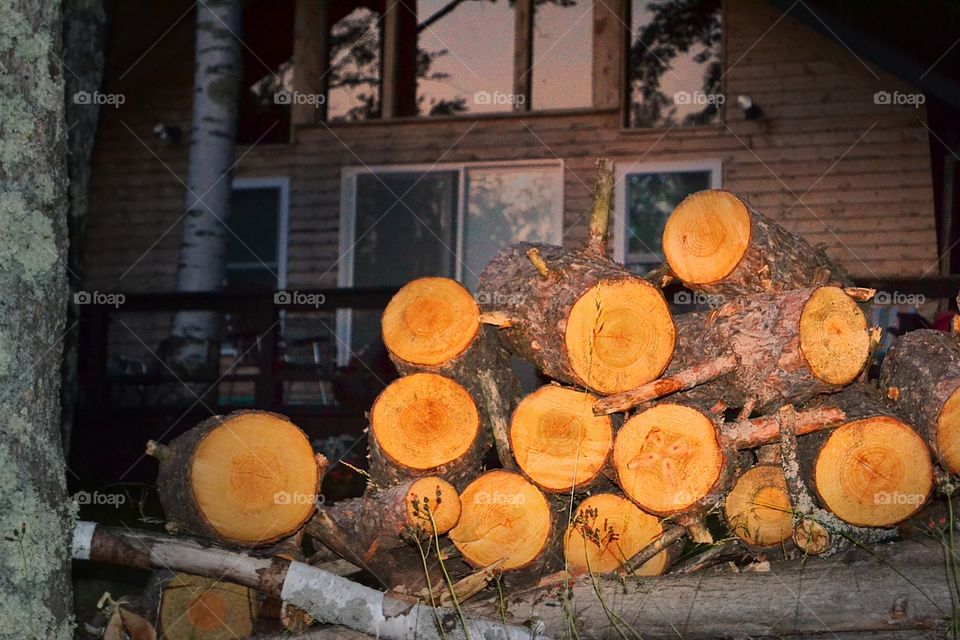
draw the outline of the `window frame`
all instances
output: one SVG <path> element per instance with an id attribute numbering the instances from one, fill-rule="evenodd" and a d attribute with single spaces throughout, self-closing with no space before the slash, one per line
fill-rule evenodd
<path id="1" fill-rule="evenodd" d="M 457 172 L 459 185 L 457 197 L 455 253 L 455 278 L 459 283 L 463 281 L 464 220 L 466 211 L 467 175 L 470 170 L 485 169 L 551 168 L 559 172 L 561 187 L 553 203 L 557 208 L 552 222 L 550 243 L 562 244 L 564 230 L 565 182 L 565 161 L 561 159 L 533 159 L 516 161 L 423 163 L 417 164 L 395 164 L 348 166 L 342 168 L 341 175 L 337 277 L 337 285 L 341 288 L 353 287 L 355 265 L 357 176 L 384 173 L 406 173 Z M 336 316 L 337 360 L 339 366 L 345 366 L 349 360 L 352 344 L 351 317 L 353 312 L 349 309 L 337 309 Z"/>
<path id="2" fill-rule="evenodd" d="M 266 176 L 262 177 L 234 177 L 231 184 L 231 191 L 249 190 L 274 188 L 279 190 L 277 240 L 277 290 L 283 290 L 287 287 L 288 265 L 289 215 L 290 187 L 290 178 L 285 176 Z"/>
<path id="3" fill-rule="evenodd" d="M 627 241 L 626 219 L 627 213 L 627 177 L 636 174 L 710 172 L 710 188 L 715 189 L 722 188 L 723 168 L 721 159 L 712 159 L 642 162 L 638 161 L 631 164 L 620 162 L 615 163 L 615 185 L 613 214 L 614 220 L 612 237 L 614 250 L 613 254 L 614 260 L 621 264 L 625 264 Z M 663 260 L 662 254 L 658 259 Z"/>

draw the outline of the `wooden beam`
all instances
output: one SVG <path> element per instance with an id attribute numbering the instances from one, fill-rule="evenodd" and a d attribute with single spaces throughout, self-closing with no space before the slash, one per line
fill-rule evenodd
<path id="1" fill-rule="evenodd" d="M 598 0 L 593 7 L 593 35 L 592 100 L 594 108 L 603 109 L 619 108 L 622 101 L 627 37 L 626 16 L 627 0 Z"/>
<path id="2" fill-rule="evenodd" d="M 416 48 L 418 23 L 417 19 L 416 0 L 398 0 L 394 4 L 389 3 L 383 18 L 383 55 L 381 92 L 382 114 L 383 119 L 416 115 Z"/>
<path id="3" fill-rule="evenodd" d="M 515 97 L 514 106 L 515 111 L 530 111 L 532 79 L 534 0 L 516 0 L 514 4 L 515 17 L 514 44 L 514 69 L 513 92 Z"/>
<path id="4" fill-rule="evenodd" d="M 311 101 L 296 101 L 291 106 L 292 139 L 295 139 L 296 126 L 310 126 L 326 119 L 326 95 L 327 91 L 326 71 L 328 67 L 329 19 L 329 0 L 296 0 L 295 9 L 293 62 L 294 67 L 293 88 L 295 92 L 308 95 L 324 96 L 323 103 Z"/>

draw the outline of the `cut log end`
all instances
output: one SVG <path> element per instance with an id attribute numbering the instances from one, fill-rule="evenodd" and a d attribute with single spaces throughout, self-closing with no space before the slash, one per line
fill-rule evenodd
<path id="1" fill-rule="evenodd" d="M 792 539 L 799 549 L 809 555 L 820 555 L 829 549 L 831 545 L 830 533 L 823 525 L 809 518 L 805 518 L 798 522 L 792 533 Z"/>
<path id="2" fill-rule="evenodd" d="M 564 539 L 564 554 L 567 570 L 574 575 L 590 573 L 601 574 L 618 571 L 633 557 L 664 532 L 660 519 L 646 513 L 628 500 L 613 494 L 596 494 L 581 502 Z M 661 575 L 669 566 L 669 550 L 664 550 L 635 570 L 636 574 L 646 576 Z"/>
<path id="3" fill-rule="evenodd" d="M 596 398 L 590 394 L 554 385 L 546 385 L 525 397 L 513 414 L 510 433 L 511 447 L 518 464 L 527 477 L 546 491 L 562 492 L 590 483 L 604 469 L 613 443 L 612 421 L 608 416 L 595 417 L 591 408 Z"/>
<path id="4" fill-rule="evenodd" d="M 382 333 L 385 346 L 396 357 L 406 362 L 430 366 L 444 363 L 463 353 L 475 338 L 480 327 L 478 306 L 472 295 L 461 285 L 453 280 L 445 278 L 422 278 L 413 281 L 401 288 L 386 307 L 382 319 Z"/>
<path id="5" fill-rule="evenodd" d="M 731 532 L 750 546 L 765 547 L 776 546 L 791 536 L 793 532 L 792 517 L 792 509 L 785 479 L 780 465 L 764 464 L 751 468 L 739 477 L 725 501 L 725 516 Z"/>
<path id="6" fill-rule="evenodd" d="M 440 477 L 430 476 L 415 480 L 411 484 L 406 494 L 407 520 L 411 527 L 440 535 L 447 533 L 458 523 L 461 515 L 461 502 L 456 490 L 450 483 Z"/>
<path id="7" fill-rule="evenodd" d="M 936 440 L 935 444 L 937 452 L 950 473 L 955 474 L 960 473 L 960 387 L 947 398 L 937 419 L 936 430 Z"/>
<path id="8" fill-rule="evenodd" d="M 462 511 L 459 523 L 448 535 L 467 563 L 478 568 L 485 567 L 502 560 L 502 570 L 522 568 L 537 559 L 545 550 L 552 534 L 552 515 L 549 504 L 538 488 L 518 474 L 495 469 L 480 476 L 465 488 L 461 496 Z"/>
<path id="9" fill-rule="evenodd" d="M 588 388 L 603 394 L 617 393 L 633 389 L 658 377 L 666 367 L 672 355 L 675 342 L 675 327 L 663 294 L 655 287 L 641 279 L 602 280 L 579 298 L 570 311 L 565 330 L 565 344 L 572 369 Z"/>
<path id="10" fill-rule="evenodd" d="M 814 484 L 817 492 L 827 508 L 844 521 L 858 526 L 885 527 L 894 525 L 913 515 L 926 501 L 933 487 L 933 468 L 926 445 L 910 427 L 896 419 L 884 415 L 852 421 L 836 429 L 820 449 L 814 467 Z"/>
<path id="11" fill-rule="evenodd" d="M 806 303 L 800 317 L 799 334 L 800 348 L 813 374 L 819 379 L 831 384 L 845 385 L 854 381 L 866 364 L 870 350 L 870 337 L 865 316 L 855 301 L 839 287 L 826 286 L 817 288 Z"/>
<path id="12" fill-rule="evenodd" d="M 176 574 L 163 588 L 160 604 L 159 620 L 163 637 L 169 640 L 219 640 L 224 638 L 245 637 L 253 633 L 258 602 L 256 592 L 246 587 L 202 577 L 185 574 Z"/>
<path id="13" fill-rule="evenodd" d="M 616 436 L 613 457 L 613 465 L 622 488 L 626 494 L 646 511 L 662 515 L 667 515 L 687 510 L 709 494 L 720 478 L 724 464 L 724 455 L 713 423 L 709 417 L 695 409 L 678 404 L 664 403 L 633 416 L 625 423 Z"/>
<path id="14" fill-rule="evenodd" d="M 263 412 L 243 412 L 227 418 L 201 440 L 190 462 L 189 475 L 193 498 L 201 515 L 218 535 L 227 540 L 244 544 L 257 544 L 278 539 L 298 530 L 314 511 L 318 481 L 318 469 L 310 442 L 300 429 L 283 417 Z"/>
<path id="15" fill-rule="evenodd" d="M 374 403 L 370 413 L 371 434 L 384 454 L 397 465 L 418 471 L 437 468 L 465 455 L 475 441 L 480 427 L 479 414 L 473 399 L 463 387 L 451 379 L 431 373 L 418 373 L 395 380 L 380 394 Z"/>
<path id="16" fill-rule="evenodd" d="M 713 283 L 729 275 L 737 266 L 749 246 L 751 235 L 751 218 L 747 207 L 742 200 L 731 193 L 720 190 L 705 190 L 690 195 L 679 204 L 667 220 L 662 239 L 662 245 L 666 261 L 672 271 L 683 281 L 692 285 Z"/>

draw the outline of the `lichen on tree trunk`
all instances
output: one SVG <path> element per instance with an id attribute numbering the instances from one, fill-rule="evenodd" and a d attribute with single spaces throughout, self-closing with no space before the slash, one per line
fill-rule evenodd
<path id="1" fill-rule="evenodd" d="M 66 256 L 66 132 L 61 58 L 61 2 L 29 3 L 0 0 L 0 59 L 4 71 L 0 75 L 0 218 L 5 228 L 0 240 L 0 402 L 3 417 L 0 427 L 0 638 L 64 640 L 72 637 L 69 537 L 74 519 L 73 503 L 67 497 L 64 456 L 60 436 L 60 371 L 67 291 L 64 263 Z"/>

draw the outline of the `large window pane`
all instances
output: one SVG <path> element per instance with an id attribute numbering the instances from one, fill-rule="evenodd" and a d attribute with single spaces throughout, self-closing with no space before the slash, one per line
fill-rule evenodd
<path id="1" fill-rule="evenodd" d="M 477 277 L 489 260 L 506 245 L 517 241 L 557 242 L 556 233 L 561 214 L 562 200 L 562 172 L 556 168 L 480 168 L 468 170 L 464 236 L 462 281 L 471 291 L 476 289 Z"/>
<path id="2" fill-rule="evenodd" d="M 366 7 L 358 7 L 332 25 L 330 34 L 327 111 L 329 121 L 349 121 L 364 120 L 380 117 L 381 27 L 380 14 Z"/>
<path id="3" fill-rule="evenodd" d="M 720 0 L 632 0 L 630 55 L 629 59 L 630 125 L 636 127 L 662 127 L 704 124 L 716 121 L 724 98 L 721 92 L 722 13 Z"/>
<path id="4" fill-rule="evenodd" d="M 444 115 L 467 112 L 510 111 L 512 107 L 510 96 L 512 86 L 513 44 L 513 7 L 509 0 L 488 0 L 453 3 L 449 0 L 417 0 L 418 20 L 421 26 L 418 37 L 417 99 L 419 115 Z"/>
<path id="5" fill-rule="evenodd" d="M 632 173 L 626 176 L 626 238 L 625 265 L 641 274 L 662 263 L 662 234 L 666 220 L 675 207 L 689 194 L 712 187 L 712 175 L 710 171 Z"/>
<path id="6" fill-rule="evenodd" d="M 273 291 L 278 285 L 278 240 L 281 193 L 279 187 L 235 189 L 232 193 L 230 216 L 227 220 L 226 273 L 226 285 L 228 289 L 248 292 L 252 290 Z"/>
<path id="7" fill-rule="evenodd" d="M 554 0 L 546 2 L 536 2 L 534 21 L 532 93 L 531 107 L 538 110 L 566 108 L 589 107 L 592 102 L 592 60 L 593 2 L 582 0 Z"/>

